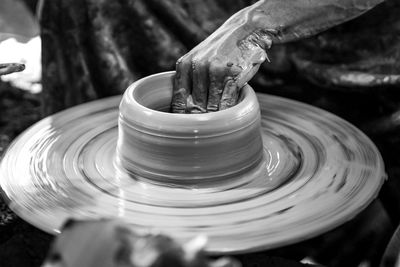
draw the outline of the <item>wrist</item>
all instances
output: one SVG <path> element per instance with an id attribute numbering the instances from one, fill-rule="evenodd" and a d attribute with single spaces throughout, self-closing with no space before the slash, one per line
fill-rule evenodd
<path id="1" fill-rule="evenodd" d="M 248 33 L 247 37 L 240 41 L 239 42 L 239 47 L 244 48 L 250 49 L 256 46 L 260 47 L 261 48 L 265 51 L 271 47 L 272 43 L 272 34 L 270 31 L 263 29 L 256 29 L 249 33 Z"/>
<path id="2" fill-rule="evenodd" d="M 218 33 L 224 35 L 228 34 L 234 43 L 235 43 L 241 48 L 253 48 L 255 45 L 265 50 L 269 49 L 275 36 L 278 34 L 277 30 L 267 27 L 268 18 L 268 14 L 259 6 L 263 4 L 263 0 L 256 3 L 243 9 L 236 13 L 223 24 L 220 29 L 217 30 Z"/>

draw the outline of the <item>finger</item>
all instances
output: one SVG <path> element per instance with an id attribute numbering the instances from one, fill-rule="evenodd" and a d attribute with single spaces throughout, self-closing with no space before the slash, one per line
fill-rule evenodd
<path id="1" fill-rule="evenodd" d="M 208 71 L 208 62 L 202 61 L 192 60 L 192 72 L 193 78 L 192 91 L 191 95 L 192 95 L 193 106 L 190 112 L 193 113 L 206 113 L 208 94 L 208 86 L 209 82 Z"/>
<path id="2" fill-rule="evenodd" d="M 253 64 L 252 66 L 246 69 L 238 76 L 237 81 L 238 87 L 241 88 L 256 74 L 260 66 L 260 64 Z"/>
<path id="3" fill-rule="evenodd" d="M 253 51 L 252 50 L 252 54 L 249 58 L 248 64 L 245 66 L 243 66 L 243 70 L 242 71 L 237 77 L 237 83 L 239 88 L 242 88 L 257 72 L 261 64 L 268 58 L 266 52 L 262 49 L 260 48 Z"/>
<path id="4" fill-rule="evenodd" d="M 174 78 L 173 95 L 172 94 L 171 111 L 174 113 L 185 113 L 186 111 L 187 97 L 191 90 L 191 62 L 190 58 L 183 57 L 177 61 L 176 68 L 176 73 Z"/>
<path id="5" fill-rule="evenodd" d="M 205 109 L 194 103 L 192 95 L 188 95 L 187 99 L 186 108 L 186 113 L 197 114 L 201 113 L 205 113 L 206 111 Z"/>
<path id="6" fill-rule="evenodd" d="M 207 111 L 210 112 L 214 112 L 219 110 L 219 106 L 221 98 L 223 91 L 224 83 L 224 79 L 226 72 L 225 68 L 227 67 L 220 62 L 215 61 L 210 64 L 209 71 L 209 89 L 207 105 Z"/>
<path id="7" fill-rule="evenodd" d="M 224 110 L 229 108 L 232 107 L 237 104 L 239 92 L 239 88 L 237 82 L 231 77 L 227 77 L 226 80 L 223 93 L 222 93 L 220 105 L 220 110 Z"/>

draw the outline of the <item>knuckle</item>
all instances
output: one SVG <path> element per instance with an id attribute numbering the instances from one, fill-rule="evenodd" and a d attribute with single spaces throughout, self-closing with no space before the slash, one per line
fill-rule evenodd
<path id="1" fill-rule="evenodd" d="M 190 64 L 191 61 L 189 56 L 187 55 L 185 55 L 181 57 L 176 61 L 176 68 L 178 69 L 182 69 L 189 66 L 187 65 Z"/>
<path id="2" fill-rule="evenodd" d="M 180 57 L 176 62 L 176 64 L 177 66 L 181 64 L 183 60 L 183 57 Z"/>
<path id="3" fill-rule="evenodd" d="M 196 57 L 192 59 L 192 63 L 191 63 L 193 71 L 197 71 L 202 70 L 206 68 L 207 68 L 208 64 L 208 60 L 207 59 L 203 59 Z"/>

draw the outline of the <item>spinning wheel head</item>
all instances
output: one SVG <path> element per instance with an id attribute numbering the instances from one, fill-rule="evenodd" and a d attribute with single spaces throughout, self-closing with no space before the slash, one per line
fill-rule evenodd
<path id="1" fill-rule="evenodd" d="M 71 217 L 80 219 L 121 218 L 136 231 L 146 231 L 150 228 L 166 233 L 181 242 L 185 242 L 200 234 L 207 236 L 209 241 L 205 249 L 209 253 L 235 253 L 273 248 L 309 238 L 331 229 L 348 220 L 368 205 L 377 194 L 385 178 L 383 162 L 377 149 L 363 133 L 345 121 L 325 111 L 292 100 L 261 94 L 257 95 L 260 110 L 249 87 L 244 89 L 242 102 L 237 107 L 207 115 L 191 115 L 171 114 L 155 111 L 168 103 L 168 96 L 161 96 L 163 90 L 141 90 L 137 96 L 132 90 L 133 86 L 144 85 L 151 79 L 156 87 L 171 88 L 164 82 L 173 76 L 173 71 L 145 78 L 128 89 L 122 101 L 120 97 L 99 100 L 69 109 L 38 122 L 15 140 L 3 157 L 0 167 L 0 183 L 4 195 L 12 209 L 21 217 L 47 232 L 58 233 L 65 220 Z M 195 121 L 199 131 L 196 135 L 192 124 L 186 132 L 182 130 L 185 120 Z M 204 120 L 208 116 L 228 116 L 209 128 L 210 121 Z M 195 154 L 181 154 L 199 149 Z M 219 151 L 219 144 L 227 146 Z M 136 103 L 141 111 L 134 110 Z M 177 142 L 184 142 L 182 148 Z M 167 121 L 167 117 L 177 119 Z"/>

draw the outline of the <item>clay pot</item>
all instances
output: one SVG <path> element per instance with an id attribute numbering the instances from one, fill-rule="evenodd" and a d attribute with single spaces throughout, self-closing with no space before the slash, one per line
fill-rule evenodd
<path id="1" fill-rule="evenodd" d="M 126 91 L 120 104 L 118 145 L 117 146 L 118 165 L 136 177 L 148 179 L 159 182 L 164 182 L 180 184 L 199 183 L 204 181 L 230 179 L 250 169 L 259 163 L 263 156 L 263 148 L 260 130 L 260 115 L 259 106 L 256 95 L 250 86 L 246 85 L 242 90 L 240 96 L 240 103 L 229 109 L 212 113 L 196 114 L 178 114 L 168 113 L 170 106 L 172 94 L 172 81 L 175 72 L 164 72 L 141 79 L 131 85 Z"/>

